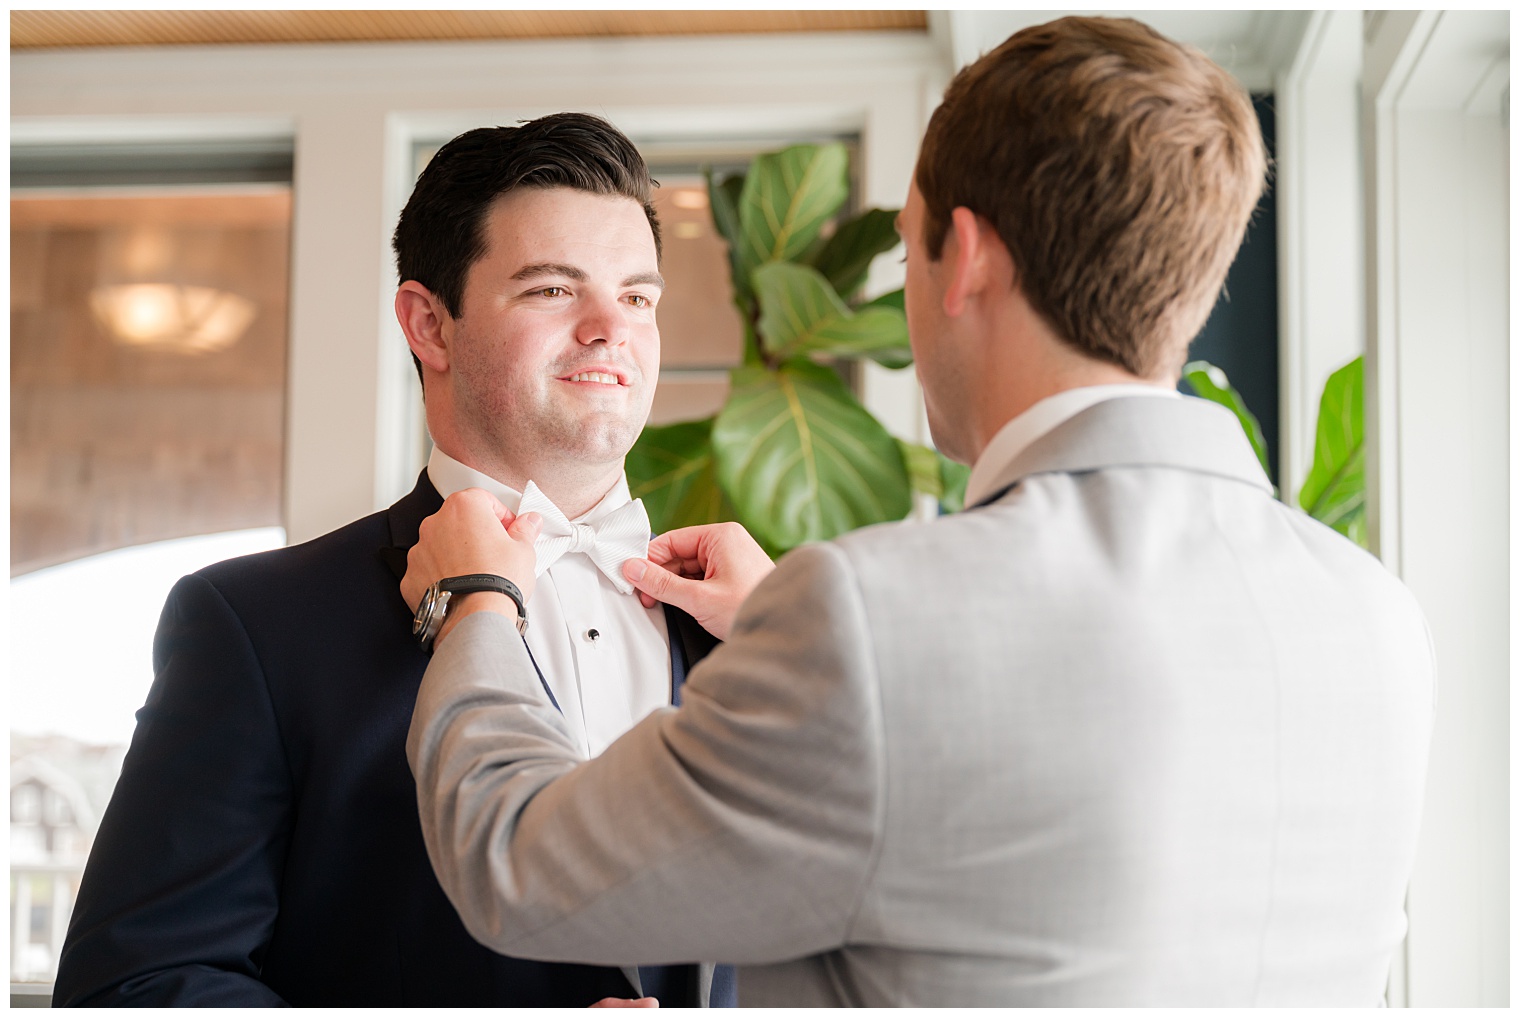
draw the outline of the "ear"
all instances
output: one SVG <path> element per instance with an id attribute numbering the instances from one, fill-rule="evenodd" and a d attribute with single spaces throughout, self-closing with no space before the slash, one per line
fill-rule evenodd
<path id="1" fill-rule="evenodd" d="M 947 278 L 943 309 L 947 316 L 956 317 L 963 314 L 969 301 L 984 291 L 997 277 L 995 264 L 1001 243 L 990 223 L 966 207 L 955 207 L 952 212 L 942 258 L 946 268 Z"/>
<path id="2" fill-rule="evenodd" d="M 436 296 L 423 285 L 413 280 L 407 280 L 399 286 L 395 299 L 395 313 L 412 352 L 426 367 L 436 372 L 447 372 L 450 356 L 449 345 L 453 335 L 453 319 Z"/>

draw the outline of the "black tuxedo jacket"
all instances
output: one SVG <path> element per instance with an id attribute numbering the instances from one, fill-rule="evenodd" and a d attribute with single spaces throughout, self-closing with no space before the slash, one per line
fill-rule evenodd
<path id="1" fill-rule="evenodd" d="M 219 563 L 181 580 L 168 598 L 154 643 L 155 678 L 86 868 L 62 955 L 54 996 L 58 1004 L 213 1005 L 375 1005 L 584 1006 L 608 996 L 632 996 L 633 988 L 620 969 L 526 961 L 501 957 L 471 940 L 439 886 L 426 856 L 404 742 L 427 657 L 416 645 L 398 584 L 421 521 L 442 505 L 425 472 L 413 492 L 390 508 L 305 544 Z M 675 697 L 687 669 L 715 643 L 688 615 L 669 609 Z M 665 1004 L 696 1004 L 696 979 L 678 969 L 643 973 L 672 997 Z M 712 1004 L 733 1006 L 733 972 L 720 968 L 713 981 Z"/>

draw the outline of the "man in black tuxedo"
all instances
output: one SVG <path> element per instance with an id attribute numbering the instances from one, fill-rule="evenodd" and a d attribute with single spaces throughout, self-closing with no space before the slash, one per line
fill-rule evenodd
<path id="1" fill-rule="evenodd" d="M 155 678 L 84 876 L 61 959 L 54 1000 L 81 1005 L 387 1005 L 574 1006 L 653 996 L 667 1005 L 733 1005 L 733 971 L 700 964 L 619 968 L 523 961 L 500 956 L 472 941 L 436 882 L 421 836 L 404 741 L 427 658 L 397 587 L 421 524 L 453 491 L 482 486 L 514 509 L 536 509 L 549 520 L 529 644 L 541 656 L 566 730 L 591 757 L 652 709 L 678 700 L 685 673 L 713 642 L 680 611 L 644 608 L 620 574 L 622 560 L 642 556 L 649 525 L 623 478 L 622 459 L 647 419 L 658 371 L 659 236 L 645 163 L 621 132 L 595 117 L 564 113 L 516 127 L 472 130 L 442 148 L 421 176 L 394 235 L 400 276 L 396 308 L 423 382 L 434 452 L 414 491 L 388 509 L 302 545 L 221 563 L 182 579 L 168 599 L 154 644 Z"/>

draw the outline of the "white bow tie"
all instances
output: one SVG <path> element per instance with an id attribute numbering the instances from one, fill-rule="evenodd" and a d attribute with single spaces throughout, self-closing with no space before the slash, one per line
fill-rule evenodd
<path id="1" fill-rule="evenodd" d="M 632 594 L 635 588 L 622 576 L 621 567 L 626 560 L 646 557 L 650 532 L 648 516 L 641 500 L 633 500 L 593 524 L 571 523 L 563 513 L 533 482 L 529 480 L 522 493 L 517 513 L 536 512 L 543 518 L 543 527 L 535 543 L 536 575 L 541 575 L 565 553 L 584 552 L 621 593 Z"/>

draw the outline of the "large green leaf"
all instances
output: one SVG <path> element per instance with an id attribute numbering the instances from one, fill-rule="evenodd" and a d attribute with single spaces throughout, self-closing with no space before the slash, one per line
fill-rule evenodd
<path id="1" fill-rule="evenodd" d="M 1225 373 L 1217 367 L 1205 361 L 1192 361 L 1183 366 L 1182 376 L 1197 396 L 1216 402 L 1230 410 L 1236 415 L 1258 458 L 1264 472 L 1270 479 L 1271 474 L 1264 435 L 1258 420 L 1245 404 L 1239 393 L 1231 386 Z"/>
<path id="2" fill-rule="evenodd" d="M 851 356 L 884 349 L 899 350 L 907 345 L 907 328 L 904 313 L 887 306 L 866 306 L 856 313 L 847 308 L 816 268 L 785 262 L 776 262 L 758 267 L 751 275 L 760 309 L 759 329 L 764 350 L 779 359 L 816 354 Z"/>
<path id="3" fill-rule="evenodd" d="M 937 452 L 932 448 L 915 443 L 898 440 L 912 490 L 939 499 L 943 493 L 943 478 L 939 465 Z"/>
<path id="4" fill-rule="evenodd" d="M 823 245 L 812 262 L 842 298 L 851 299 L 865 281 L 870 266 L 875 257 L 896 247 L 900 240 L 895 228 L 897 212 L 893 210 L 871 209 L 839 225 L 837 230 Z"/>
<path id="5" fill-rule="evenodd" d="M 711 440 L 712 418 L 660 427 L 646 428 L 627 456 L 625 466 L 632 498 L 643 498 L 652 526 L 657 532 L 732 519 L 733 515 L 717 483 Z"/>
<path id="6" fill-rule="evenodd" d="M 1363 358 L 1359 356 L 1329 376 L 1320 403 L 1313 464 L 1299 495 L 1300 505 L 1313 517 L 1366 546 L 1365 522 L 1366 492 L 1363 401 L 1364 375 Z"/>
<path id="7" fill-rule="evenodd" d="M 938 501 L 943 512 L 952 514 L 963 508 L 965 490 L 970 471 L 968 467 L 950 460 L 936 450 L 926 446 L 898 440 L 914 491 L 933 496 Z"/>
<path id="8" fill-rule="evenodd" d="M 971 467 L 952 460 L 936 452 L 941 472 L 943 492 L 940 498 L 941 508 L 948 513 L 960 512 L 964 505 L 965 495 Z"/>
<path id="9" fill-rule="evenodd" d="M 783 551 L 812 540 L 827 539 L 862 525 L 905 517 L 911 507 L 909 480 L 897 442 L 850 394 L 833 370 L 805 361 L 791 361 L 775 371 L 753 366 L 733 370 L 730 400 L 716 418 L 711 435 L 719 482 L 737 510 L 741 522 L 766 544 Z"/>
<path id="10" fill-rule="evenodd" d="M 715 227 L 720 236 L 732 246 L 739 236 L 739 220 L 737 208 L 738 195 L 742 190 L 745 174 L 729 174 L 720 181 L 716 178 L 710 166 L 703 166 L 703 173 L 706 183 L 710 209 Z"/>
<path id="11" fill-rule="evenodd" d="M 798 145 L 756 157 L 745 179 L 738 203 L 741 234 L 739 265 L 746 271 L 772 261 L 795 260 L 816 242 L 825 223 L 836 213 L 848 196 L 848 157 L 843 145 L 836 143 L 824 145 Z"/>
<path id="12" fill-rule="evenodd" d="M 716 180 L 710 167 L 704 167 L 703 173 L 706 180 L 710 209 L 715 229 L 728 245 L 731 278 L 737 295 L 748 294 L 748 273 L 740 264 L 739 246 L 740 228 L 737 202 L 746 176 L 742 174 L 732 174 L 720 182 Z"/>
<path id="13" fill-rule="evenodd" d="M 899 347 L 885 347 L 866 351 L 866 356 L 887 368 L 896 370 L 910 366 L 913 362 L 913 355 L 905 333 L 903 345 Z M 905 293 L 902 288 L 883 295 L 863 305 L 859 310 L 880 307 L 892 308 L 905 315 Z"/>
<path id="14" fill-rule="evenodd" d="M 903 346 L 894 348 L 880 348 L 868 351 L 866 355 L 883 366 L 895 370 L 910 366 L 913 362 L 913 355 L 905 333 Z M 876 298 L 864 305 L 859 310 L 876 307 L 892 308 L 905 315 L 905 290 L 899 289 Z"/>

